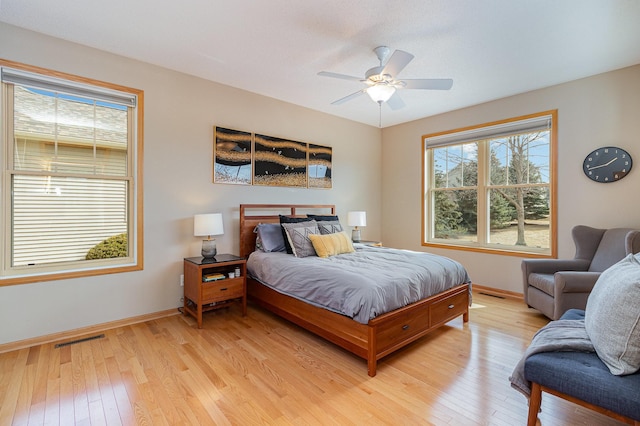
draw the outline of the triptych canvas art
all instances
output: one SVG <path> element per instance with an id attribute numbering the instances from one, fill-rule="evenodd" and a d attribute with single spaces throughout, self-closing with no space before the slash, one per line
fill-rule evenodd
<path id="1" fill-rule="evenodd" d="M 275 137 L 219 127 L 214 128 L 214 183 L 219 183 L 310 188 L 331 188 L 332 148 L 318 145 Z"/>

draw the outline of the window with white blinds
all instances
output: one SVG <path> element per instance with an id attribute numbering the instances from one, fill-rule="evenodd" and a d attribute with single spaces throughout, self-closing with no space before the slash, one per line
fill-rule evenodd
<path id="1" fill-rule="evenodd" d="M 132 93 L 112 88 L 109 84 L 97 82 L 93 86 L 84 79 L 61 79 L 58 72 L 53 75 L 12 68 L 2 68 L 3 114 L 6 125 L 2 137 L 4 158 L 3 162 L 2 202 L 3 244 L 5 251 L 0 284 L 60 278 L 57 273 L 66 277 L 115 271 L 111 268 L 123 267 L 127 270 L 141 269 L 141 226 L 136 215 L 142 199 L 137 174 L 141 161 L 141 141 L 138 132 L 142 117 L 139 103 L 142 92 L 131 89 Z"/>

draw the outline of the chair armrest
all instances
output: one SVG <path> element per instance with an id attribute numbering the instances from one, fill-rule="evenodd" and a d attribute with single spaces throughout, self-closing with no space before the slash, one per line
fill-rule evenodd
<path id="1" fill-rule="evenodd" d="M 636 230 L 628 232 L 625 238 L 625 248 L 626 254 L 635 254 L 640 252 L 640 231 Z"/>
<path id="2" fill-rule="evenodd" d="M 522 269 L 525 278 L 532 273 L 540 273 L 553 274 L 559 271 L 587 271 L 591 262 L 584 259 L 526 259 L 522 261 Z"/>
<path id="3" fill-rule="evenodd" d="M 600 272 L 564 271 L 555 273 L 555 288 L 554 292 L 556 297 L 562 293 L 590 293 L 601 274 Z"/>

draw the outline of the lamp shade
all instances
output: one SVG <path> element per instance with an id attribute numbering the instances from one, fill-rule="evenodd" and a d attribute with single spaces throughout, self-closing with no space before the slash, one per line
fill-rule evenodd
<path id="1" fill-rule="evenodd" d="M 213 213 L 211 214 L 200 214 L 194 215 L 194 236 L 203 236 L 220 235 L 224 234 L 222 213 Z"/>
<path id="2" fill-rule="evenodd" d="M 376 84 L 366 89 L 367 93 L 374 102 L 381 103 L 388 101 L 395 92 L 395 87 L 389 85 L 383 84 Z"/>
<path id="3" fill-rule="evenodd" d="M 348 212 L 347 218 L 347 222 L 348 226 L 366 226 L 366 212 L 364 211 L 351 211 L 353 212 Z"/>

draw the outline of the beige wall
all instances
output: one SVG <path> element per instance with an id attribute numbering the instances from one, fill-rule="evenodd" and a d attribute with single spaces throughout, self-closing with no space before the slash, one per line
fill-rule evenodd
<path id="1" fill-rule="evenodd" d="M 178 306 L 182 291 L 179 285 L 183 257 L 199 255 L 201 241 L 193 236 L 192 214 L 221 211 L 224 215 L 225 235 L 217 238 L 219 252 L 238 253 L 238 207 L 240 203 L 328 203 L 337 205 L 339 215 L 345 218 L 348 210 L 366 210 L 368 222 L 362 236 L 373 240 L 380 237 L 381 178 L 378 166 L 381 162 L 381 133 L 378 129 L 136 61 L 38 34 L 0 23 L 0 58 L 8 59 L 145 90 L 144 204 L 145 266 L 143 271 L 88 278 L 0 287 L 0 344 L 170 309 Z M 212 138 L 215 125 L 279 136 L 333 147 L 333 190 L 320 190 L 224 185 L 212 183 Z"/>
<path id="2" fill-rule="evenodd" d="M 598 227 L 640 227 L 640 197 L 637 192 L 640 185 L 640 66 L 635 66 L 551 87 L 384 129 L 383 134 L 382 238 L 385 244 L 410 249 L 435 252 L 458 260 L 466 266 L 474 283 L 505 290 L 522 293 L 521 258 L 451 250 L 432 249 L 421 246 L 421 135 L 554 109 L 558 109 L 558 243 L 559 257 L 573 257 L 575 249 L 569 232 L 574 225 L 583 224 Z M 635 165 L 631 173 L 621 181 L 609 184 L 601 184 L 590 181 L 582 173 L 583 158 L 596 147 L 614 145 L 627 149 L 634 159 Z"/>
<path id="3" fill-rule="evenodd" d="M 555 108 L 559 109 L 559 253 L 562 258 L 574 255 L 569 232 L 575 223 L 601 227 L 630 226 L 640 227 L 640 197 L 636 196 L 640 177 L 640 66 L 633 67 L 444 114 L 381 130 L 257 95 L 24 30 L 0 23 L 0 57 L 145 90 L 145 154 L 144 169 L 145 271 L 0 288 L 0 344 L 59 332 L 178 307 L 182 289 L 178 286 L 183 257 L 199 255 L 200 241 L 192 236 L 192 215 L 198 213 L 221 211 L 224 215 L 226 235 L 217 238 L 220 252 L 238 252 L 238 204 L 243 203 L 334 203 L 341 216 L 354 209 L 367 211 L 367 227 L 363 229 L 363 239 L 380 239 L 389 246 L 428 251 L 420 245 L 421 135 Z M 211 184 L 212 129 L 214 124 L 333 146 L 333 190 L 315 190 L 222 185 Z M 467 267 L 474 283 L 521 293 L 520 258 L 447 250 L 430 250 L 459 260 Z M 624 181 L 605 185 L 593 183 L 584 177 L 581 170 L 582 158 L 595 147 L 612 144 L 626 148 L 636 158 L 636 167 Z"/>

